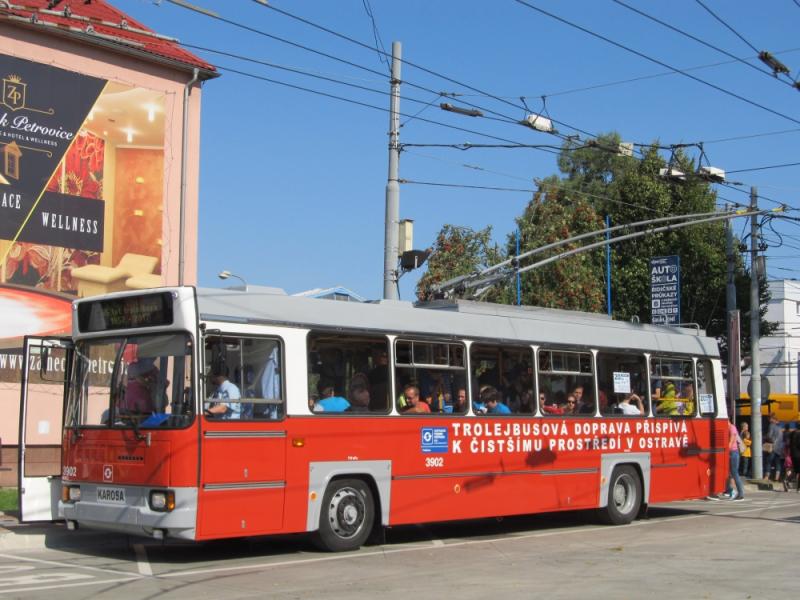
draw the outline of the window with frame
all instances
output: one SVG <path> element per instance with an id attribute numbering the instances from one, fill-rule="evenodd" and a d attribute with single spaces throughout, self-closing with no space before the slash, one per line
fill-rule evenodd
<path id="1" fill-rule="evenodd" d="M 581 352 L 546 349 L 538 349 L 538 360 L 539 402 L 542 413 L 547 414 L 571 416 L 576 415 L 594 415 L 596 410 L 596 403 L 594 397 L 594 378 L 592 354 L 588 352 Z"/>
<path id="2" fill-rule="evenodd" d="M 646 369 L 646 361 L 644 356 L 630 353 L 617 353 L 600 351 L 597 356 L 597 374 L 600 410 L 601 414 L 608 416 L 639 416 L 649 414 L 649 404 L 647 392 Z"/>
<path id="3" fill-rule="evenodd" d="M 470 348 L 470 363 L 472 387 L 476 396 L 472 403 L 476 413 L 494 414 L 532 414 L 535 409 L 533 384 L 532 349 L 524 347 L 514 347 L 484 344 L 473 344 Z"/>
<path id="4" fill-rule="evenodd" d="M 396 405 L 398 411 L 406 414 L 449 413 L 463 414 L 466 410 L 467 404 L 466 392 L 467 386 L 465 352 L 464 345 L 460 343 L 438 342 L 411 340 L 395 340 L 395 376 L 398 396 Z"/>
<path id="5" fill-rule="evenodd" d="M 694 386 L 694 368 L 692 359 L 667 357 L 652 357 L 650 366 L 651 392 L 654 408 L 654 414 L 658 416 L 693 416 L 696 411 L 696 402 Z"/>
<path id="6" fill-rule="evenodd" d="M 699 411 L 701 416 L 711 417 L 716 416 L 717 412 L 714 375 L 712 364 L 710 360 L 704 359 L 697 360 L 697 395 Z"/>
<path id="7" fill-rule="evenodd" d="M 284 417 L 282 354 L 280 340 L 273 338 L 249 337 L 223 334 L 218 336 L 207 336 L 205 344 L 206 399 L 204 405 L 206 418 L 218 420 L 278 420 Z"/>
<path id="8" fill-rule="evenodd" d="M 388 354 L 389 347 L 387 338 L 383 336 L 373 336 L 331 332 L 312 332 L 308 338 L 308 365 L 309 409 L 316 414 L 345 413 L 388 413 L 390 404 L 391 390 Z"/>

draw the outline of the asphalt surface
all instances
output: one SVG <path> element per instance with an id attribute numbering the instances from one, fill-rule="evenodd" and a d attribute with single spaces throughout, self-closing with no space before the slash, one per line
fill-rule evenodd
<path id="1" fill-rule="evenodd" d="M 704 500 L 652 506 L 647 518 L 623 527 L 599 526 L 592 512 L 551 514 L 390 529 L 385 543 L 350 553 L 332 554 L 314 551 L 305 536 L 243 539 L 194 544 L 155 541 L 85 530 L 70 533 L 61 525 L 20 525 L 0 520 L 0 598 L 99 598 L 288 598 L 468 598 L 725 598 L 785 598 L 796 595 L 795 570 L 800 529 L 800 493 L 749 489 L 744 501 Z"/>

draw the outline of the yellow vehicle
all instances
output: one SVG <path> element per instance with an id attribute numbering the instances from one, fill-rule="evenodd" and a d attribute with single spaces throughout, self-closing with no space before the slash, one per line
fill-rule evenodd
<path id="1" fill-rule="evenodd" d="M 763 417 L 768 417 L 773 415 L 777 416 L 778 420 L 783 423 L 796 422 L 800 416 L 798 409 L 798 394 L 782 394 L 776 393 L 769 395 L 769 401 L 761 404 L 761 412 Z M 736 412 L 737 416 L 748 417 L 751 415 L 751 407 L 749 395 L 743 392 L 736 404 Z"/>

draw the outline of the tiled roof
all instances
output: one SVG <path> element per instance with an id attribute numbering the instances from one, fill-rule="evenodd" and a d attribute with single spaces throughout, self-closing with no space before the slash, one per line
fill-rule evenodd
<path id="1" fill-rule="evenodd" d="M 115 49 L 123 53 L 136 55 L 143 59 L 167 64 L 183 70 L 199 69 L 201 78 L 214 77 L 218 75 L 215 67 L 180 47 L 178 40 L 157 33 L 114 7 L 105 0 L 92 0 L 88 3 L 84 0 L 26 0 L 8 1 L 0 0 L 0 22 L 4 21 L 35 28 L 43 32 L 71 36 L 87 43 Z"/>

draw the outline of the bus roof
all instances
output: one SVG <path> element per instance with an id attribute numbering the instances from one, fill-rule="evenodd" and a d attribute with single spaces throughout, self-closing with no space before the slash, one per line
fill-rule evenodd
<path id="1" fill-rule="evenodd" d="M 229 322 L 292 325 L 311 328 L 335 328 L 407 335 L 424 335 L 449 338 L 488 339 L 516 343 L 554 344 L 588 348 L 620 348 L 657 353 L 685 353 L 718 357 L 717 341 L 689 329 L 638 324 L 614 320 L 605 315 L 581 312 L 464 301 L 439 301 L 416 305 L 406 301 L 346 302 L 291 296 L 275 288 L 258 288 L 251 286 L 246 290 L 197 288 L 199 320 Z"/>

